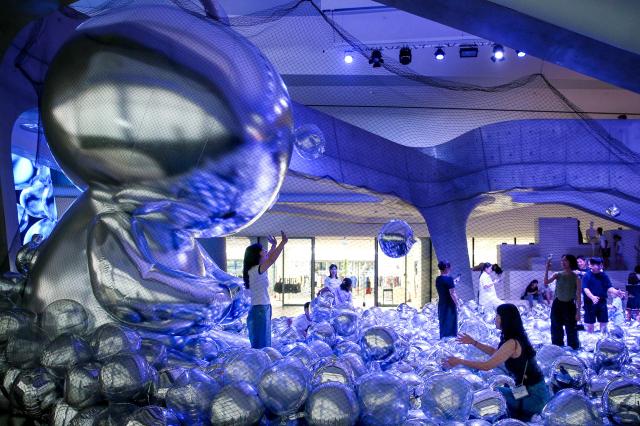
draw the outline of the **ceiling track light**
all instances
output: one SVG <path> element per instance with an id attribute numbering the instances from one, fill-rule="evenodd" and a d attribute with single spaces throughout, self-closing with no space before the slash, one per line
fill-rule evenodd
<path id="1" fill-rule="evenodd" d="M 353 61 L 353 56 L 352 52 L 345 52 L 344 57 L 344 62 L 347 64 L 351 64 Z"/>
<path id="2" fill-rule="evenodd" d="M 435 50 L 434 55 L 435 59 L 439 61 L 441 61 L 445 59 L 445 52 L 442 47 L 439 47 Z"/>
<path id="3" fill-rule="evenodd" d="M 497 62 L 505 60 L 505 54 L 503 46 L 499 44 L 495 44 L 493 48 L 493 54 L 490 59 L 494 62 Z"/>
<path id="4" fill-rule="evenodd" d="M 372 64 L 374 68 L 379 67 L 384 63 L 384 61 L 382 57 L 382 52 L 378 49 L 374 49 L 371 54 L 369 61 L 369 64 Z"/>
<path id="5" fill-rule="evenodd" d="M 408 65 L 411 63 L 412 59 L 412 52 L 410 48 L 406 46 L 405 46 L 400 49 L 399 56 L 399 62 L 404 65 Z"/>

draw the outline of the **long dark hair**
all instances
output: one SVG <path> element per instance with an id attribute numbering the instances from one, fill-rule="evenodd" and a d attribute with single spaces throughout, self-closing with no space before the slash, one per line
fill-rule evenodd
<path id="1" fill-rule="evenodd" d="M 352 280 L 349 278 L 344 278 L 341 284 L 340 285 L 340 289 L 341 289 L 348 292 L 351 291 L 352 287 Z"/>
<path id="2" fill-rule="evenodd" d="M 528 359 L 536 355 L 536 352 L 533 348 L 524 329 L 520 313 L 515 305 L 508 303 L 497 306 L 496 313 L 500 316 L 501 324 L 501 336 L 499 346 L 502 346 L 507 340 L 514 339 L 522 346 L 522 354 L 524 354 L 526 359 Z"/>
<path id="3" fill-rule="evenodd" d="M 574 255 L 570 254 L 565 254 L 561 257 L 567 258 L 566 259 L 569 265 L 569 269 L 573 271 L 577 270 L 579 268 L 578 266 L 577 259 Z"/>
<path id="4" fill-rule="evenodd" d="M 488 262 L 486 262 L 481 264 L 481 269 L 480 276 L 484 273 L 486 268 L 491 267 L 492 267 L 492 264 Z"/>
<path id="5" fill-rule="evenodd" d="M 243 264 L 243 277 L 245 288 L 250 289 L 248 272 L 253 266 L 259 265 L 260 261 L 260 255 L 263 248 L 261 244 L 257 243 L 249 246 L 245 249 Z"/>

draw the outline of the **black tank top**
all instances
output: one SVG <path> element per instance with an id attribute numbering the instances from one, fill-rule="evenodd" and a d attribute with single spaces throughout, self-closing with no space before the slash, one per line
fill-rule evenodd
<path id="1" fill-rule="evenodd" d="M 542 372 L 534 355 L 527 359 L 527 358 L 521 344 L 518 341 L 518 344 L 521 348 L 521 355 L 516 358 L 510 358 L 505 361 L 505 366 L 506 368 L 514 379 L 517 387 L 523 382 L 523 373 L 525 373 L 525 365 L 526 367 L 526 372 L 524 381 L 524 385 L 527 386 L 535 385 L 544 379 Z"/>

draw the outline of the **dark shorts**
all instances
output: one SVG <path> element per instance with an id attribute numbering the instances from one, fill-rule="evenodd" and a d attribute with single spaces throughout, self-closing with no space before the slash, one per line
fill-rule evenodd
<path id="1" fill-rule="evenodd" d="M 585 304 L 584 309 L 584 323 L 589 324 L 593 324 L 597 321 L 599 323 L 608 323 L 608 313 L 606 301 L 605 303 L 591 304 Z"/>

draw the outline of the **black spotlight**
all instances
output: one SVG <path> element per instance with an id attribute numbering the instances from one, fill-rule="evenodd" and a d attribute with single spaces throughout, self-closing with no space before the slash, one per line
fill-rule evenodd
<path id="1" fill-rule="evenodd" d="M 403 47 L 400 49 L 399 58 L 399 62 L 404 65 L 407 65 L 411 63 L 412 59 L 412 53 L 410 48 L 408 47 Z"/>
<path id="2" fill-rule="evenodd" d="M 495 44 L 493 47 L 493 54 L 490 59 L 494 62 L 497 62 L 505 60 L 505 52 L 503 46 L 499 44 Z"/>
<path id="3" fill-rule="evenodd" d="M 372 51 L 369 61 L 369 64 L 372 64 L 374 68 L 377 67 L 381 67 L 381 66 L 384 62 L 381 51 L 377 49 L 376 49 Z"/>

